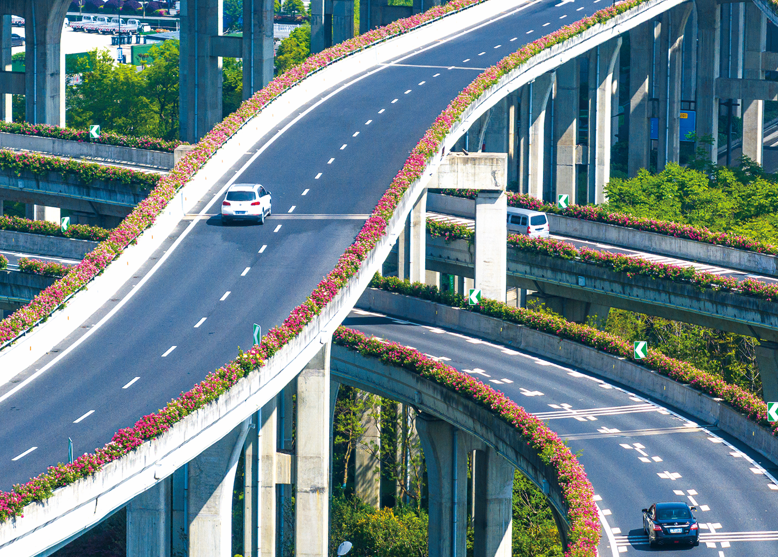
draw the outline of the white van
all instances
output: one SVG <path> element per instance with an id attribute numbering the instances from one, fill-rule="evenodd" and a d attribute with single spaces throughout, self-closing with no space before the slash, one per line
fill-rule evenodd
<path id="1" fill-rule="evenodd" d="M 507 224 L 508 234 L 517 233 L 533 237 L 549 237 L 550 230 L 548 220 L 546 213 L 536 211 L 527 209 L 508 207 L 507 212 Z"/>

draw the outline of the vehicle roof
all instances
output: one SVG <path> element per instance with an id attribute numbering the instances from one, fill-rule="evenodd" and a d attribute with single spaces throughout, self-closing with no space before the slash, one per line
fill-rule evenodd
<path id="1" fill-rule="evenodd" d="M 666 502 L 662 503 L 656 503 L 656 508 L 660 509 L 679 508 L 684 508 L 688 509 L 689 507 L 687 503 L 683 502 Z"/>
<path id="2" fill-rule="evenodd" d="M 529 209 L 510 207 L 506 210 L 510 213 L 516 213 L 528 215 L 544 215 L 547 213 L 543 212 Z"/>
<path id="3" fill-rule="evenodd" d="M 229 187 L 228 191 L 252 191 L 257 188 L 261 187 L 261 184 L 247 184 L 234 184 Z"/>

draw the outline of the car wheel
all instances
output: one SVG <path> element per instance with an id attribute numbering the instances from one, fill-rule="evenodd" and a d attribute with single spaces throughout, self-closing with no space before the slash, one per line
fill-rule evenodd
<path id="1" fill-rule="evenodd" d="M 264 225 L 265 221 L 265 213 L 261 211 L 259 219 L 259 223 L 262 225 Z"/>

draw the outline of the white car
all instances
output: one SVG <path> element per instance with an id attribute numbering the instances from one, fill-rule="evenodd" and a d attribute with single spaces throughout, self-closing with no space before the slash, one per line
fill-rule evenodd
<path id="1" fill-rule="evenodd" d="M 509 207 L 507 210 L 507 224 L 508 234 L 515 233 L 526 235 L 530 237 L 548 237 L 550 232 L 549 225 L 546 213 L 527 209 Z"/>
<path id="2" fill-rule="evenodd" d="M 271 214 L 271 194 L 261 184 L 233 184 L 228 190 L 222 204 L 221 211 L 222 223 L 227 223 L 234 220 L 254 220 L 264 225 L 265 218 Z"/>

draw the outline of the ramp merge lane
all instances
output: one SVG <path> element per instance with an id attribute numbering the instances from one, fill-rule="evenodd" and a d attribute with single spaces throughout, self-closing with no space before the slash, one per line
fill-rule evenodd
<path id="1" fill-rule="evenodd" d="M 219 181 L 196 210 L 201 212 L 211 198 L 220 203 L 219 193 L 228 178 L 261 183 L 273 193 L 273 214 L 294 217 L 285 219 L 269 218 L 264 226 L 222 226 L 219 217 L 193 219 L 183 223 L 144 270 L 156 269 L 151 276 L 139 274 L 117 299 L 102 307 L 81 331 L 0 390 L 0 410 L 4 426 L 0 432 L 0 489 L 7 489 L 66 459 L 68 438 L 73 439 L 76 455 L 104 445 L 119 428 L 133 425 L 138 418 L 161 407 L 236 355 L 238 346 L 250 346 L 254 321 L 266 330 L 281 323 L 293 307 L 302 302 L 350 244 L 363 223 L 359 219 L 317 218 L 313 215 L 368 215 L 418 140 L 451 99 L 487 67 L 523 45 L 601 8 L 600 0 L 563 3 L 547 0 L 518 4 L 513 11 L 388 64 L 379 66 L 312 102 L 302 114 L 277 126 L 283 133 L 259 138 L 247 151 L 248 163 Z"/>
<path id="2" fill-rule="evenodd" d="M 647 539 L 642 530 L 641 509 L 657 501 L 684 501 L 700 508 L 696 513 L 700 526 L 700 545 L 692 553 L 720 557 L 746 557 L 774 555 L 778 553 L 778 487 L 773 478 L 774 465 L 721 433 L 713 426 L 690 420 L 677 410 L 657 404 L 646 398 L 586 373 L 509 348 L 450 331 L 354 309 L 344 324 L 361 332 L 417 349 L 500 390 L 548 424 L 579 456 L 593 485 L 604 528 L 598 554 L 608 556 L 649 551 Z M 684 555 L 689 548 L 668 547 L 661 555 Z"/>

